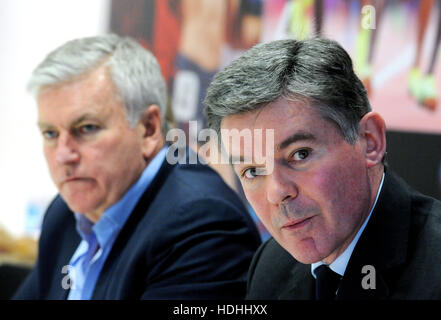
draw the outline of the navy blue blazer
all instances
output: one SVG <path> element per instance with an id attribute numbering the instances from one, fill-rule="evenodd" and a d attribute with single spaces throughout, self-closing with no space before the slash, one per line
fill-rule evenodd
<path id="1" fill-rule="evenodd" d="M 218 174 L 208 167 L 200 164 L 194 165 L 170 165 L 165 161 L 155 178 L 146 190 L 118 236 L 98 278 L 92 299 L 241 299 L 245 296 L 247 271 L 254 253 L 260 243 L 260 235 L 242 203 L 236 195 L 222 180 Z M 62 280 L 67 275 L 61 271 L 68 264 L 81 239 L 75 229 L 76 224 L 73 214 L 61 197 L 57 196 L 48 209 L 44 219 L 40 238 L 38 259 L 33 270 L 16 293 L 13 299 L 66 299 L 69 291 L 62 288 Z"/>

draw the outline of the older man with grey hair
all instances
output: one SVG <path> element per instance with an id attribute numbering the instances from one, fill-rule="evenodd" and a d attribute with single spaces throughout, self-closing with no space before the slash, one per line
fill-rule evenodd
<path id="1" fill-rule="evenodd" d="M 35 96 L 38 106 L 38 124 L 43 140 L 43 148 L 51 176 L 60 193 L 47 209 L 43 223 L 37 264 L 16 295 L 16 299 L 213 299 L 220 298 L 239 299 L 245 296 L 246 272 L 252 256 L 260 241 L 257 231 L 241 202 L 214 171 L 202 164 L 171 164 L 166 161 L 168 146 L 164 143 L 167 124 L 164 118 L 166 103 L 166 86 L 158 64 L 153 55 L 134 40 L 110 34 L 102 36 L 72 40 L 51 52 L 34 71 L 29 82 L 29 89 Z"/>
<path id="2" fill-rule="evenodd" d="M 385 122 L 379 114 L 372 111 L 364 87 L 353 71 L 351 59 L 344 49 L 334 41 L 316 38 L 301 40 L 280 40 L 255 46 L 216 75 L 208 90 L 205 102 L 209 126 L 221 134 L 221 146 L 230 158 L 235 172 L 239 176 L 246 196 L 272 237 L 261 246 L 255 255 L 249 273 L 247 297 L 251 299 L 441 299 L 441 202 L 414 191 L 385 165 L 386 131 Z M 273 137 L 273 142 L 256 135 L 250 143 L 230 143 L 228 132 L 252 129 Z M 250 151 L 257 146 L 266 151 L 268 141 L 274 146 L 270 151 L 272 157 L 265 163 L 256 160 Z"/>

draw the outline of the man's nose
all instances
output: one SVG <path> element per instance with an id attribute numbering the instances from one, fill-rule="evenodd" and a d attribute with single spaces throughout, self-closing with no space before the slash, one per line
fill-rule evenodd
<path id="1" fill-rule="evenodd" d="M 279 167 L 275 166 L 272 174 L 268 177 L 267 194 L 267 199 L 270 203 L 278 206 L 282 202 L 291 198 L 296 198 L 298 194 L 298 188 L 291 173 L 289 174 Z"/>
<path id="2" fill-rule="evenodd" d="M 58 164 L 71 164 L 77 162 L 79 159 L 79 153 L 75 142 L 73 138 L 69 134 L 61 133 L 58 138 L 55 159 Z"/>

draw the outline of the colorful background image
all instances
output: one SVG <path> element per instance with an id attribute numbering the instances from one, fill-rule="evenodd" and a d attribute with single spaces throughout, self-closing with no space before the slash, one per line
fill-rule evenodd
<path id="1" fill-rule="evenodd" d="M 274 0 L 266 2 L 262 41 L 268 41 L 286 37 L 301 38 L 315 34 L 336 40 L 350 53 L 356 70 L 368 90 L 372 107 L 385 118 L 388 129 L 411 131 L 441 133 L 441 109 L 440 105 L 441 79 L 441 65 L 439 61 L 439 48 L 441 25 L 441 5 L 439 1 L 392 1 L 377 0 L 365 1 L 346 1 L 342 0 L 316 1 L 309 0 L 291 1 Z"/>

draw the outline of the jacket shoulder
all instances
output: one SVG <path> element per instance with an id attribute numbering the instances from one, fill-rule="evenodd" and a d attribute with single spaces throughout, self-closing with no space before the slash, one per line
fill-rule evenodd
<path id="1" fill-rule="evenodd" d="M 63 295 L 63 291 L 61 285 L 63 276 L 62 271 L 62 267 L 67 264 L 74 249 L 79 241 L 79 237 L 75 232 L 74 216 L 62 198 L 58 195 L 50 204 L 47 209 L 43 220 L 38 247 L 38 256 L 37 261 L 31 273 L 18 290 L 14 298 L 17 299 L 60 299 Z"/>
<path id="2" fill-rule="evenodd" d="M 295 266 L 299 263 L 283 248 L 271 237 L 259 247 L 252 260 L 248 275 L 247 299 L 267 299 L 271 300 L 277 298 L 286 287 L 287 284 L 291 282 L 293 276 L 292 272 Z"/>
<path id="3" fill-rule="evenodd" d="M 44 216 L 41 229 L 41 233 L 39 241 L 39 251 L 45 251 L 46 246 L 53 247 L 55 238 L 59 240 L 69 235 L 75 234 L 74 237 L 77 236 L 75 229 L 75 219 L 73 213 L 69 208 L 66 203 L 58 194 L 54 199 L 49 205 Z"/>
<path id="4" fill-rule="evenodd" d="M 389 297 L 395 299 L 441 299 L 441 278 L 438 271 L 441 266 L 441 202 L 433 198 L 424 195 L 413 189 L 401 178 L 388 172 L 384 190 L 380 196 L 384 198 L 378 206 L 382 208 L 377 213 L 377 218 L 373 219 L 378 222 L 374 234 L 376 239 L 368 238 L 375 241 L 377 250 L 382 253 L 379 259 L 385 269 L 384 274 L 389 290 Z M 368 232 L 369 224 L 364 232 Z"/>
<path id="5" fill-rule="evenodd" d="M 159 192 L 154 200 L 155 206 L 152 206 L 169 212 L 174 215 L 178 214 L 182 218 L 186 215 L 201 213 L 205 214 L 210 213 L 210 219 L 216 219 L 220 221 L 233 220 L 240 220 L 255 229 L 254 224 L 244 204 L 235 191 L 232 190 L 215 171 L 206 165 L 198 164 L 194 165 L 177 165 L 172 168 L 170 173 L 167 178 L 161 186 Z M 165 198 L 168 202 L 163 202 Z"/>
<path id="6" fill-rule="evenodd" d="M 216 195 L 225 199 L 231 202 L 237 203 L 240 200 L 236 194 L 223 180 L 218 173 L 207 165 L 199 164 L 192 165 L 178 165 L 174 168 L 170 177 L 181 187 L 183 191 L 187 191 L 188 195 L 191 193 L 190 199 Z"/>

